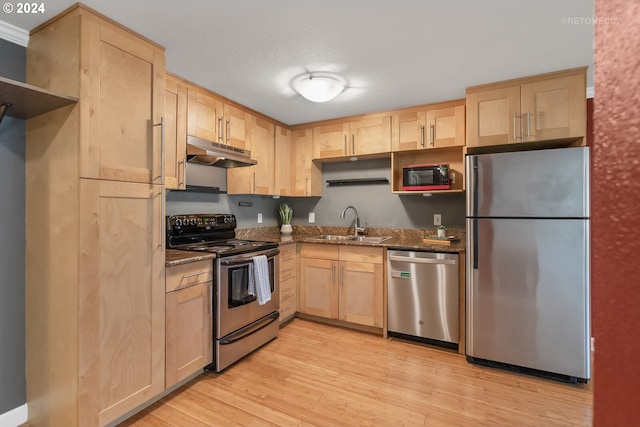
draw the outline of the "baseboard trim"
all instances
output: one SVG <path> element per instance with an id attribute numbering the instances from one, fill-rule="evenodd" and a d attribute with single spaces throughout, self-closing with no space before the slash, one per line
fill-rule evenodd
<path id="1" fill-rule="evenodd" d="M 17 427 L 27 422 L 28 418 L 28 413 L 27 404 L 25 404 L 2 414 L 0 414 L 0 426 L 7 427 Z"/>

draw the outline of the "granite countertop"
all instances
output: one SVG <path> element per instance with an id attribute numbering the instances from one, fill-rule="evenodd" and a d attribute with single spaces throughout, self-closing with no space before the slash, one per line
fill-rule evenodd
<path id="1" fill-rule="evenodd" d="M 423 238 L 437 234 L 436 230 L 377 228 L 368 228 L 366 236 L 390 236 L 391 238 L 380 243 L 360 242 L 349 240 L 321 240 L 313 237 L 323 234 L 340 235 L 351 235 L 353 231 L 345 227 L 334 227 L 294 226 L 292 235 L 282 235 L 277 227 L 267 227 L 236 230 L 236 238 L 241 239 L 273 242 L 283 245 L 295 243 L 311 243 L 337 245 L 383 247 L 391 249 L 410 250 L 417 250 L 450 253 L 461 253 L 465 251 L 466 242 L 464 230 L 456 229 L 448 229 L 446 234 L 455 236 L 460 239 L 453 242 L 449 245 L 443 244 L 423 243 Z M 215 258 L 215 254 L 167 249 L 166 254 L 166 267 Z"/>
<path id="2" fill-rule="evenodd" d="M 190 251 L 186 251 L 171 249 L 166 250 L 165 266 L 167 267 L 200 261 L 205 260 L 211 260 L 215 258 L 215 254 L 211 253 L 205 253 Z"/>
<path id="3" fill-rule="evenodd" d="M 300 227 L 294 226 L 292 235 L 284 235 L 280 234 L 278 227 L 268 227 L 236 230 L 237 238 L 275 242 L 280 244 L 301 243 L 313 243 L 339 245 L 384 247 L 388 248 L 408 250 L 417 250 L 452 253 L 460 253 L 465 251 L 466 242 L 464 229 L 447 229 L 446 236 L 454 236 L 459 239 L 448 244 L 423 243 L 423 238 L 437 234 L 437 230 L 378 228 L 369 228 L 366 236 L 390 236 L 391 238 L 380 243 L 360 242 L 349 240 L 321 240 L 313 237 L 323 234 L 340 235 L 349 235 L 353 233 L 352 229 L 341 227 L 324 227 L 304 226 Z"/>

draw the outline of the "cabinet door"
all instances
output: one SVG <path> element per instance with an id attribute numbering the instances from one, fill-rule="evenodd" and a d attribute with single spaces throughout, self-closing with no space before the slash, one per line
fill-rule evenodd
<path id="1" fill-rule="evenodd" d="M 280 126 L 275 126 L 275 143 L 274 166 L 273 174 L 275 175 L 274 180 L 275 195 L 286 196 L 293 196 L 293 175 L 295 166 L 292 161 L 291 138 L 291 132 L 287 129 Z"/>
<path id="2" fill-rule="evenodd" d="M 156 185 L 86 179 L 80 179 L 80 246 L 79 297 L 78 304 L 80 312 L 79 351 L 79 389 L 80 425 L 103 425 L 110 422 L 160 393 L 164 388 L 165 356 L 165 308 L 164 275 L 165 253 L 164 249 L 163 188 Z"/>
<path id="3" fill-rule="evenodd" d="M 256 119 L 252 134 L 252 140 L 251 144 L 252 158 L 256 160 L 257 164 L 251 167 L 254 171 L 254 194 L 271 195 L 275 194 L 275 175 L 276 173 L 274 165 L 275 161 L 275 128 L 274 124 L 262 119 Z"/>
<path id="4" fill-rule="evenodd" d="M 350 140 L 348 150 L 349 154 L 354 155 L 360 155 L 382 153 L 389 153 L 391 150 L 391 116 L 385 116 L 380 118 L 366 119 L 355 121 L 350 123 Z"/>
<path id="5" fill-rule="evenodd" d="M 211 281 L 174 291 L 166 294 L 166 358 L 165 389 L 170 387 L 185 378 L 201 369 L 212 362 L 212 329 L 211 296 L 212 283 Z"/>
<path id="6" fill-rule="evenodd" d="M 394 115 L 392 119 L 392 126 L 393 130 L 392 139 L 392 151 L 397 151 L 414 150 L 424 148 L 424 124 L 420 122 L 419 117 L 422 113 L 414 112 L 409 112 L 400 114 Z"/>
<path id="7" fill-rule="evenodd" d="M 586 84 L 584 74 L 552 79 L 521 85 L 521 108 L 523 141 L 535 141 L 565 138 L 584 137 L 586 130 Z"/>
<path id="8" fill-rule="evenodd" d="M 448 108 L 429 110 L 424 113 L 425 119 L 424 133 L 425 143 L 425 148 L 434 148 L 456 146 L 461 146 L 465 145 L 465 106 L 457 106 Z"/>
<path id="9" fill-rule="evenodd" d="M 188 88 L 188 134 L 202 139 L 223 143 L 224 127 L 224 105 L 220 98 L 216 97 L 212 94 L 201 89 L 192 86 Z"/>
<path id="10" fill-rule="evenodd" d="M 257 165 L 246 167 L 229 168 L 227 171 L 227 190 L 228 194 L 259 194 L 270 195 L 275 194 L 275 181 L 274 160 L 275 143 L 274 139 L 275 128 L 274 124 L 262 119 L 257 119 L 255 116 L 246 114 L 244 119 L 249 129 L 248 134 L 248 144 L 247 148 L 251 150 L 251 157 L 257 161 Z"/>
<path id="11" fill-rule="evenodd" d="M 299 312 L 337 320 L 339 307 L 338 301 L 339 295 L 337 288 L 337 277 L 338 262 L 324 259 L 301 258 L 300 267 L 300 283 Z"/>
<path id="12" fill-rule="evenodd" d="M 467 146 L 472 147 L 496 145 L 521 141 L 520 100 L 520 85 L 468 93 L 466 98 L 467 114 Z"/>
<path id="13" fill-rule="evenodd" d="M 84 105 L 82 122 L 88 125 L 80 127 L 81 147 L 80 177 L 88 178 L 159 184 L 163 182 L 161 137 L 162 131 L 159 125 L 164 114 L 165 68 L 164 52 L 159 48 L 115 27 L 86 18 L 82 28 L 87 41 L 81 47 L 84 60 L 87 64 L 86 80 L 81 84 L 88 92 L 80 97 L 87 97 L 89 102 Z"/>
<path id="14" fill-rule="evenodd" d="M 246 149 L 251 149 L 249 143 L 249 136 L 250 124 L 248 121 L 248 117 L 252 115 L 243 110 L 233 106 L 225 104 L 224 109 L 224 143 L 237 148 Z"/>
<path id="15" fill-rule="evenodd" d="M 383 271 L 382 264 L 355 262 L 344 262 L 340 262 L 340 290 L 339 319 L 345 321 L 358 324 L 377 327 L 382 327 L 383 313 Z"/>
<path id="16" fill-rule="evenodd" d="M 322 196 L 322 172 L 321 165 L 313 161 L 313 129 L 308 129 L 291 131 L 291 154 L 293 169 L 292 196 Z"/>
<path id="17" fill-rule="evenodd" d="M 165 117 L 164 121 L 165 129 L 165 187 L 172 189 L 185 189 L 185 172 L 186 150 L 187 122 L 187 107 L 188 91 L 187 86 L 168 74 L 166 78 L 165 101 Z"/>
<path id="18" fill-rule="evenodd" d="M 341 157 L 346 155 L 349 153 L 347 145 L 347 137 L 349 133 L 349 123 L 339 123 L 314 127 L 313 132 L 314 158 L 326 158 Z"/>

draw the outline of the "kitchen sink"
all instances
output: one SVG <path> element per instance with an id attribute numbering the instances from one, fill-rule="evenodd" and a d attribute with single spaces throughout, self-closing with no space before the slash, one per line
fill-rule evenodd
<path id="1" fill-rule="evenodd" d="M 310 239 L 319 240 L 348 240 L 353 239 L 354 236 L 350 235 L 340 235 L 322 234 L 324 235 L 319 235 L 310 237 Z"/>
<path id="2" fill-rule="evenodd" d="M 309 237 L 309 239 L 318 240 L 329 240 L 336 241 L 345 240 L 357 242 L 370 243 L 380 243 L 391 238 L 391 236 L 364 236 L 342 235 L 335 235 L 328 234 L 324 235 L 320 235 Z"/>
<path id="3" fill-rule="evenodd" d="M 360 236 L 354 237 L 356 236 L 350 236 L 352 240 L 360 242 L 373 243 L 380 243 L 387 240 L 391 238 L 391 236 Z"/>

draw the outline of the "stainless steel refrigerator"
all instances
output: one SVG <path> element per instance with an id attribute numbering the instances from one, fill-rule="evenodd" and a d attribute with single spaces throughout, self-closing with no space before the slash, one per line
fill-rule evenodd
<path id="1" fill-rule="evenodd" d="M 566 380 L 584 382 L 590 377 L 589 208 L 589 148 L 577 147 L 490 154 L 468 155 L 466 159 L 467 198 L 466 313 L 466 352 L 468 361 L 480 363 L 496 363 L 513 368 L 526 368 L 537 374 L 550 375 Z"/>

